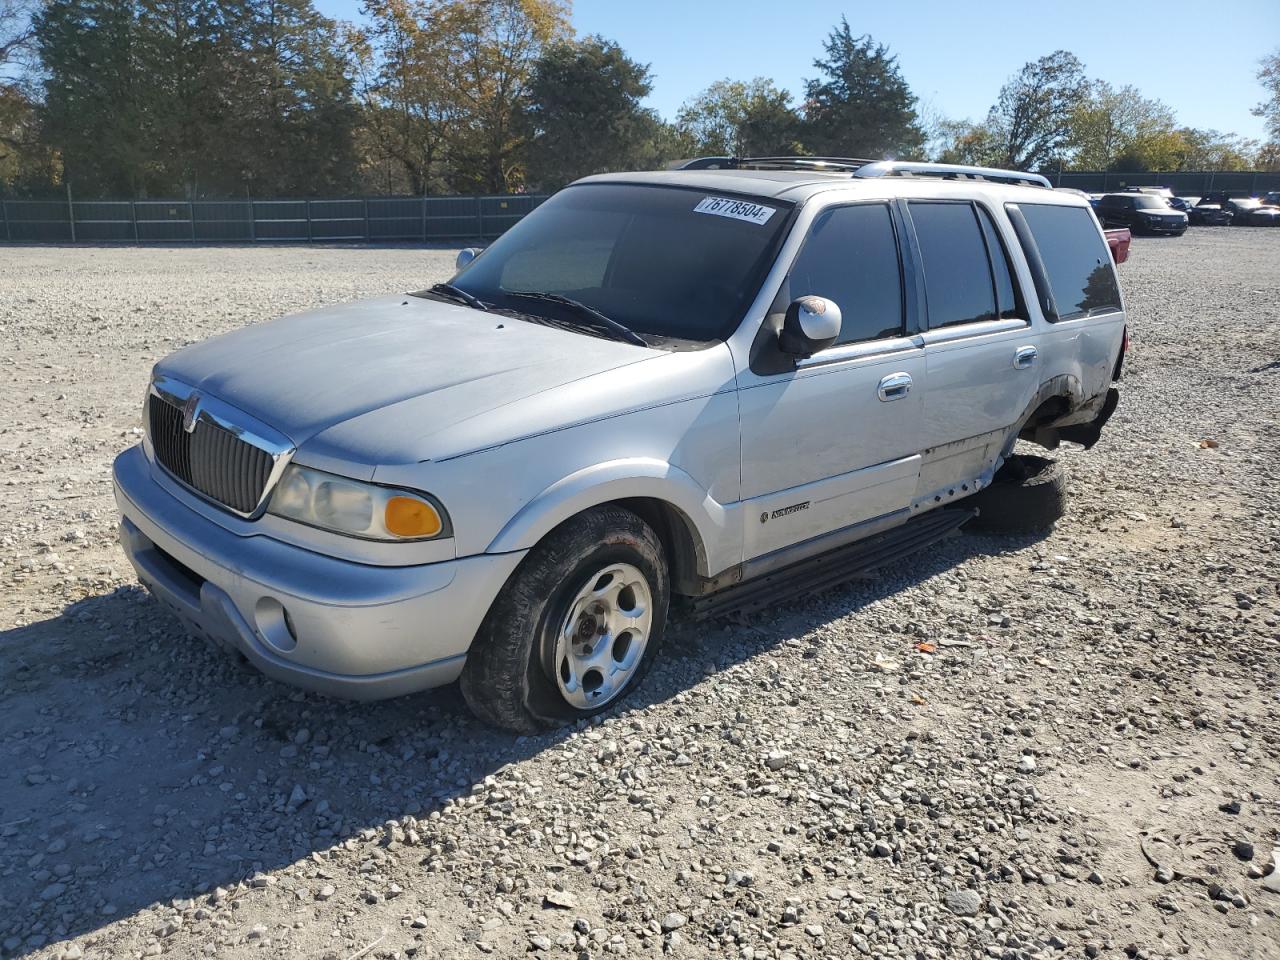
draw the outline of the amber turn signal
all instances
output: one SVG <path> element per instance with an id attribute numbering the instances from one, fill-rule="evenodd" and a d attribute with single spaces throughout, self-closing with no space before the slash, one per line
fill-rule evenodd
<path id="1" fill-rule="evenodd" d="M 384 520 L 387 531 L 396 536 L 406 538 L 419 538 L 436 536 L 443 528 L 443 522 L 437 510 L 429 503 L 412 497 L 396 495 L 389 498 L 386 502 Z"/>

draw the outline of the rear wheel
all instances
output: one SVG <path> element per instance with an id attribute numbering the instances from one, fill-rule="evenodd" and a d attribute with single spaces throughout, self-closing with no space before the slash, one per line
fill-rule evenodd
<path id="1" fill-rule="evenodd" d="M 643 679 L 658 652 L 664 632 L 669 599 L 669 577 L 661 541 L 637 515 L 615 506 L 590 509 L 554 530 L 528 554 L 496 598 L 477 635 L 460 679 L 461 692 L 474 713 L 490 724 L 525 734 L 557 727 L 604 710 L 626 696 Z"/>
<path id="2" fill-rule="evenodd" d="M 996 474 L 991 485 L 966 500 L 964 505 L 978 508 L 981 512 L 967 524 L 965 529 L 974 533 L 1017 534 L 1049 531 L 1065 513 L 1067 496 L 1065 473 L 1056 461 L 1033 455 L 1011 455 Z"/>

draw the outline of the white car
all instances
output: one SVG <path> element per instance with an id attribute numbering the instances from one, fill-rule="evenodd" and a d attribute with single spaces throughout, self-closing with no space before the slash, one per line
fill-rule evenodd
<path id="1" fill-rule="evenodd" d="M 1107 244 L 1086 202 L 1030 174 L 925 164 L 776 158 L 698 169 L 590 177 L 562 190 L 477 256 L 465 250 L 452 283 L 262 323 L 181 350 L 157 363 L 146 395 L 144 442 L 118 456 L 113 470 L 124 546 L 141 580 L 195 632 L 241 654 L 271 677 L 334 695 L 381 699 L 455 681 L 478 716 L 519 732 L 559 725 L 604 709 L 634 688 L 657 655 L 673 601 L 704 611 L 832 582 L 926 544 L 970 516 L 975 492 L 990 520 L 1025 487 L 1007 476 L 1019 436 L 1052 448 L 1064 439 L 1092 446 L 1115 406 L 1126 318 Z"/>

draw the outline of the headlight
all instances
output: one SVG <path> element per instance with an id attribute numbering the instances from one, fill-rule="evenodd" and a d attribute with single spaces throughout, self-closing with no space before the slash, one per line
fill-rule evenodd
<path id="1" fill-rule="evenodd" d="M 375 540 L 416 540 L 446 537 L 452 534 L 448 517 L 442 506 L 428 495 L 418 492 L 379 486 L 349 479 L 295 464 L 287 467 L 272 496 L 268 509 L 269 513 L 312 526 L 346 535 Z"/>

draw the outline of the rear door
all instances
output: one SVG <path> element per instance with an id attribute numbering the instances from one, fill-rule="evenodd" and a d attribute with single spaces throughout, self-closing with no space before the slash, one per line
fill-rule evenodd
<path id="1" fill-rule="evenodd" d="M 1025 413 L 1040 384 L 1039 339 L 1024 298 L 1016 284 L 1008 252 L 1010 238 L 1003 236 L 996 217 L 981 203 L 971 200 L 911 200 L 906 203 L 924 288 L 924 343 L 926 382 L 922 445 L 923 462 L 916 502 L 922 507 L 934 506 L 966 495 L 995 464 L 1010 430 Z"/>
<path id="2" fill-rule="evenodd" d="M 742 484 L 745 560 L 907 508 L 916 486 L 919 472 L 919 442 L 925 369 L 922 345 L 908 334 L 914 334 L 914 287 L 904 283 L 899 249 L 905 229 L 899 213 L 887 200 L 832 206 L 816 214 L 749 356 L 737 356 L 742 443 Z M 836 344 L 807 359 L 774 364 L 760 360 L 776 341 L 775 326 L 791 300 L 811 293 L 833 300 L 842 312 L 842 329 Z"/>

